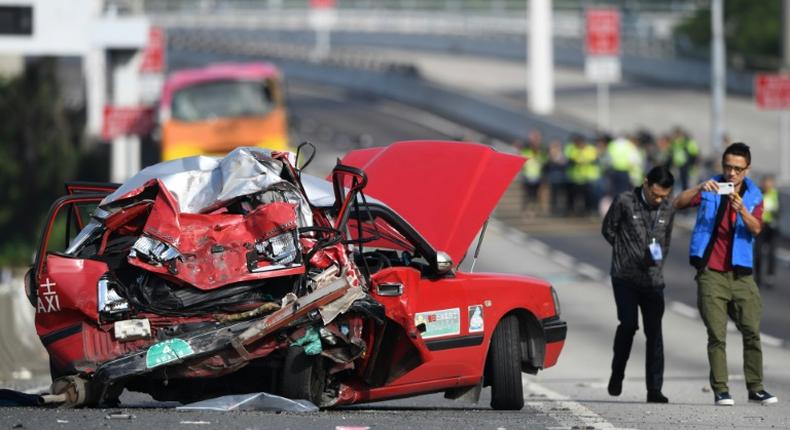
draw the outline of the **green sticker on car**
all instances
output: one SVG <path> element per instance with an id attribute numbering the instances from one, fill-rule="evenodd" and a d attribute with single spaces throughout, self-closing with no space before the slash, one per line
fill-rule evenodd
<path id="1" fill-rule="evenodd" d="M 148 350 L 146 356 L 146 365 L 149 369 L 195 354 L 189 343 L 181 339 L 174 338 L 152 345 Z"/>

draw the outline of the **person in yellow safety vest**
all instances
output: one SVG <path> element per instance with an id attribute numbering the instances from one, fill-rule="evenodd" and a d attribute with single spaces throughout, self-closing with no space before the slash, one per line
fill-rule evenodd
<path id="1" fill-rule="evenodd" d="M 611 195 L 616 196 L 625 191 L 628 191 L 639 184 L 634 182 L 641 180 L 643 173 L 644 156 L 631 137 L 620 137 L 611 141 L 607 147 L 607 153 L 610 165 L 610 191 Z"/>
<path id="2" fill-rule="evenodd" d="M 568 161 L 567 177 L 570 182 L 567 205 L 568 214 L 580 214 L 587 215 L 593 212 L 597 205 L 597 200 L 592 186 L 600 177 L 599 155 L 596 147 L 587 142 L 584 137 L 575 133 L 571 137 L 571 142 L 565 146 L 565 155 Z M 578 209 L 578 201 L 583 201 L 583 210 Z"/>
<path id="3" fill-rule="evenodd" d="M 542 182 L 543 168 L 547 160 L 547 155 L 545 150 L 542 145 L 542 133 L 538 130 L 531 130 L 528 137 L 528 143 L 521 148 L 521 155 L 527 159 L 522 168 L 523 195 L 522 202 L 522 211 L 527 209 L 530 206 L 542 206 L 539 199 L 540 195 L 539 193 Z"/>
<path id="4" fill-rule="evenodd" d="M 661 134 L 656 140 L 653 146 L 650 147 L 648 158 L 648 163 L 650 167 L 660 166 L 664 166 L 671 170 L 671 145 L 672 137 L 668 134 Z"/>
<path id="5" fill-rule="evenodd" d="M 699 147 L 696 141 L 681 127 L 675 127 L 671 147 L 671 165 L 673 170 L 677 173 L 681 189 L 685 191 L 689 186 L 692 170 L 697 163 L 699 154 Z"/>
<path id="6" fill-rule="evenodd" d="M 759 287 L 765 286 L 769 289 L 772 285 L 771 282 L 775 272 L 777 243 L 780 235 L 778 225 L 778 220 L 780 207 L 779 194 L 775 184 L 774 176 L 766 175 L 762 179 L 760 188 L 763 194 L 763 227 L 761 232 L 757 237 L 755 243 L 754 261 L 755 281 Z M 767 275 L 771 278 L 765 279 L 764 284 L 763 268 L 763 264 L 767 265 Z"/>

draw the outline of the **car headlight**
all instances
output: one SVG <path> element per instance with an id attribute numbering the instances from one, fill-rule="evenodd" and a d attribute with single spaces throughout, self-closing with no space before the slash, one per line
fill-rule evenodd
<path id="1" fill-rule="evenodd" d="M 550 287 L 551 291 L 552 297 L 554 304 L 556 315 L 558 317 L 560 316 L 561 312 L 560 303 L 556 289 L 552 286 Z"/>
<path id="2" fill-rule="evenodd" d="M 256 251 L 263 257 L 275 264 L 282 264 L 284 265 L 293 263 L 296 259 L 299 252 L 295 231 L 291 231 L 260 241 L 255 244 Z"/>
<path id="3" fill-rule="evenodd" d="M 105 275 L 100 278 L 97 285 L 98 293 L 98 310 L 100 314 L 111 315 L 127 311 L 129 310 L 129 305 L 128 301 L 119 295 L 116 290 L 117 286 L 118 286 L 115 280 Z"/>

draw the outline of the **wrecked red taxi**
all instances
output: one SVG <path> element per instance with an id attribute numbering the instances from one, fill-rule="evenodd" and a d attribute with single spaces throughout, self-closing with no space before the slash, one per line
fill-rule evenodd
<path id="1" fill-rule="evenodd" d="M 438 392 L 477 401 L 482 387 L 492 386 L 492 408 L 519 409 L 523 406 L 521 372 L 533 373 L 556 364 L 567 333 L 554 289 L 544 281 L 523 276 L 462 272 L 458 267 L 504 191 L 524 162 L 521 157 L 499 153 L 481 144 L 417 140 L 353 152 L 338 162 L 327 181 L 296 170 L 290 154 L 241 147 L 222 159 L 195 156 L 148 167 L 122 185 L 74 183 L 66 186 L 70 193 L 53 203 L 36 258 L 26 280 L 27 294 L 36 311 L 36 329 L 50 356 L 53 394 L 61 394 L 71 406 L 113 406 L 124 389 L 148 393 L 156 399 L 189 402 L 223 395 L 262 391 L 307 400 L 324 407 Z"/>

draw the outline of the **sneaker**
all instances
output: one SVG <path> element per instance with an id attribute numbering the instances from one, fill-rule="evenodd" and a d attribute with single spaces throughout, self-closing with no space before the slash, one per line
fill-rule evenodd
<path id="1" fill-rule="evenodd" d="M 663 395 L 660 390 L 648 390 L 647 395 L 647 402 L 650 403 L 669 403 L 668 398 Z"/>
<path id="2" fill-rule="evenodd" d="M 721 406 L 730 406 L 734 405 L 734 401 L 729 393 L 730 392 L 724 392 L 720 393 L 715 393 L 714 396 L 715 404 Z"/>
<path id="3" fill-rule="evenodd" d="M 608 393 L 612 396 L 619 396 L 622 391 L 622 378 L 616 378 L 614 374 L 610 378 L 607 389 L 608 389 Z"/>
<path id="4" fill-rule="evenodd" d="M 764 390 L 760 390 L 755 392 L 749 390 L 748 396 L 749 402 L 761 403 L 762 405 L 766 405 L 771 404 L 779 402 L 778 401 L 777 397 L 771 394 Z"/>

